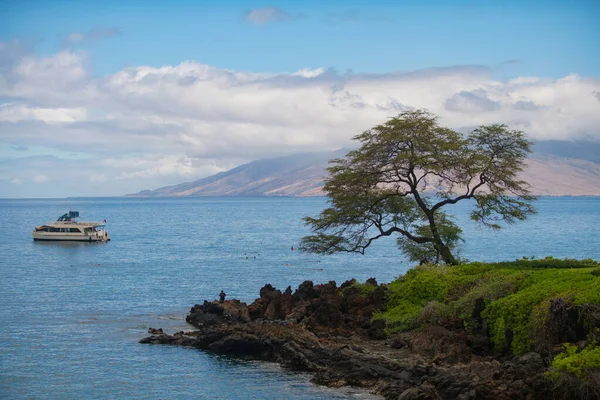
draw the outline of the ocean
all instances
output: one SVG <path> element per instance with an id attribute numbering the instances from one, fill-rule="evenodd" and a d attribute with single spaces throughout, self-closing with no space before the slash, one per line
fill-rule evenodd
<path id="1" fill-rule="evenodd" d="M 412 266 L 398 251 L 392 238 L 379 239 L 363 256 L 356 254 L 321 256 L 292 250 L 309 230 L 302 223 L 303 216 L 316 216 L 327 204 L 324 198 L 89 198 L 71 199 L 0 200 L 0 399 L 376 399 L 364 391 L 350 388 L 330 389 L 310 384 L 308 375 L 288 373 L 275 364 L 240 360 L 208 354 L 195 349 L 138 344 L 150 327 L 161 328 L 170 333 L 190 329 L 184 319 L 191 305 L 216 298 L 222 289 L 231 298 L 252 302 L 266 282 L 283 290 L 290 284 L 293 290 L 306 279 L 319 284 L 334 280 L 339 284 L 352 277 L 362 281 L 374 276 L 379 282 L 389 282 Z M 538 214 L 498 231 L 481 228 L 468 220 L 468 204 L 458 204 L 454 209 L 458 223 L 463 227 L 465 242 L 461 257 L 476 261 L 502 261 L 525 257 L 591 258 L 600 260 L 600 197 L 544 197 L 537 202 Z M 32 228 L 57 218 L 69 210 L 80 211 L 81 220 L 107 220 L 107 230 L 112 240 L 107 243 L 68 243 L 34 242 L 31 237 Z"/>

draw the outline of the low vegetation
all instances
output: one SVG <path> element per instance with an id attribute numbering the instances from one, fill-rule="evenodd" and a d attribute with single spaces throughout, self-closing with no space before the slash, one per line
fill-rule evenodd
<path id="1" fill-rule="evenodd" d="M 550 368 L 545 376 L 555 383 L 556 391 L 571 395 L 572 397 L 585 399 L 600 398 L 600 346 L 597 346 L 596 342 L 593 342 L 580 350 L 576 345 L 566 343 L 564 346 L 564 351 L 554 357 Z"/>
<path id="2" fill-rule="evenodd" d="M 364 283 L 361 283 L 354 281 L 354 285 L 353 283 L 352 287 L 357 287 L 359 291 L 362 296 L 367 297 L 372 293 L 374 292 L 377 287 L 377 283 L 369 280 Z"/>
<path id="3" fill-rule="evenodd" d="M 567 313 L 581 313 L 577 317 L 578 323 L 592 325 L 600 318 L 600 281 L 597 271 L 600 264 L 593 260 L 555 259 L 550 257 L 538 260 L 523 259 L 512 262 L 490 263 L 472 263 L 454 266 L 420 265 L 389 284 L 386 311 L 373 317 L 385 320 L 388 333 L 415 329 L 429 323 L 446 320 L 459 320 L 468 330 L 481 330 L 483 320 L 489 328 L 490 337 L 497 350 L 510 350 L 517 355 L 524 354 L 537 345 L 543 345 L 542 331 L 546 333 L 552 322 L 552 315 L 560 307 Z"/>
<path id="4" fill-rule="evenodd" d="M 474 334 L 487 335 L 491 344 L 491 350 L 502 354 L 511 353 L 518 356 L 531 351 L 536 351 L 548 357 L 555 357 L 547 376 L 561 387 L 577 384 L 589 392 L 600 389 L 600 348 L 597 344 L 600 339 L 600 263 L 590 259 L 581 260 L 548 258 L 542 259 L 531 259 L 525 258 L 511 262 L 489 263 L 470 263 L 456 266 L 422 265 L 415 267 L 388 285 L 386 310 L 374 315 L 374 319 L 384 319 L 387 334 L 418 329 L 431 324 L 458 327 Z M 579 343 L 578 347 L 567 343 Z"/>

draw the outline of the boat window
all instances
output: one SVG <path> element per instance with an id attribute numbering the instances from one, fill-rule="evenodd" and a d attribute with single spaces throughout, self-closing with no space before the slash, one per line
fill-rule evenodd
<path id="1" fill-rule="evenodd" d="M 73 233 L 81 233 L 81 231 L 77 228 L 70 228 L 69 231 Z"/>

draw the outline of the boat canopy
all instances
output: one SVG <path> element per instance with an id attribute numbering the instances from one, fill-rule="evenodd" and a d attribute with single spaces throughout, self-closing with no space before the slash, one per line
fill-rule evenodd
<path id="1" fill-rule="evenodd" d="M 77 211 L 68 211 L 70 212 L 66 213 L 60 217 L 57 221 L 71 221 L 72 218 L 76 218 L 79 217 L 79 212 Z"/>

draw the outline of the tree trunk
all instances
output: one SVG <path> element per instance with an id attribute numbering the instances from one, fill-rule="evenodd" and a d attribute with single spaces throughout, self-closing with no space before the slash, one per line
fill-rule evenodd
<path id="1" fill-rule="evenodd" d="M 438 259 L 440 255 L 445 264 L 454 265 L 459 264 L 452 254 L 448 246 L 442 242 L 442 241 L 435 225 L 436 224 L 430 224 L 433 236 L 433 244 L 438 254 Z"/>
<path id="2" fill-rule="evenodd" d="M 457 261 L 451 253 L 449 247 L 445 244 L 441 240 L 439 232 L 436 225 L 433 213 L 429 211 L 430 212 L 426 212 L 428 219 L 433 238 L 433 244 L 437 251 L 439 256 L 442 258 L 445 264 L 453 265 L 457 265 L 459 263 Z"/>
<path id="3" fill-rule="evenodd" d="M 454 256 L 451 253 L 448 247 L 440 241 L 436 245 L 436 247 L 442 258 L 446 264 L 453 265 L 457 265 L 458 263 Z"/>

